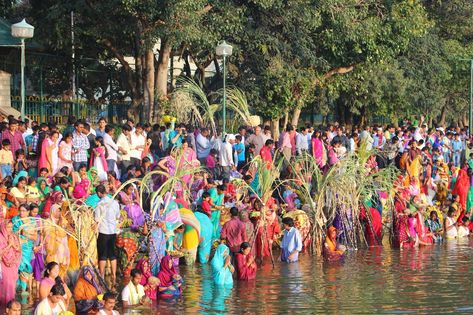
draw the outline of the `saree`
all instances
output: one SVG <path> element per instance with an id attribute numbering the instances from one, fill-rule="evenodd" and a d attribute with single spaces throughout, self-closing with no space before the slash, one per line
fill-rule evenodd
<path id="1" fill-rule="evenodd" d="M 138 249 L 139 241 L 137 233 L 132 231 L 128 229 L 124 229 L 121 233 L 117 235 L 116 244 L 118 251 L 118 259 L 120 270 L 122 270 L 124 277 L 129 277 L 131 271 L 133 267 L 134 256 Z"/>
<path id="2" fill-rule="evenodd" d="M 200 162 L 197 160 L 197 156 L 194 150 L 190 148 L 186 148 L 182 154 L 182 155 L 179 167 L 185 170 L 200 166 Z M 190 184 L 193 176 L 193 174 L 185 174 L 182 178 L 183 182 L 185 183 L 188 188 Z"/>
<path id="3" fill-rule="evenodd" d="M 217 211 L 212 211 L 211 216 L 211 220 L 213 227 L 213 232 L 212 236 L 213 240 L 219 240 L 220 238 L 220 234 L 221 228 L 220 221 L 221 211 L 219 210 L 215 210 Z M 224 194 L 219 195 L 216 188 L 215 187 L 210 189 L 209 188 L 208 192 L 215 206 L 219 206 L 223 205 Z"/>
<path id="4" fill-rule="evenodd" d="M 153 276 L 151 272 L 149 264 L 149 260 L 146 258 L 141 258 L 137 263 L 135 268 L 141 271 L 142 275 L 141 281 L 140 284 L 144 286 L 146 286 L 148 283 L 148 279 Z"/>
<path id="5" fill-rule="evenodd" d="M 244 254 L 240 253 L 239 252 L 236 256 L 236 263 L 238 276 L 238 280 L 250 280 L 255 279 L 256 275 L 256 264 L 254 261 L 249 267 L 248 265 L 248 261 L 254 257 L 250 254 L 245 256 Z"/>
<path id="6" fill-rule="evenodd" d="M 102 290 L 98 283 L 93 270 L 91 267 L 85 267 L 81 269 L 81 273 L 74 288 L 73 294 L 74 300 L 76 304 L 76 312 L 80 314 L 82 313 L 86 313 L 93 310 L 98 310 L 101 306 L 97 298 L 98 294 L 102 293 Z M 86 274 L 90 274 L 91 280 L 86 279 Z"/>
<path id="7" fill-rule="evenodd" d="M 132 196 L 128 196 L 125 192 L 121 191 L 119 195 L 122 201 L 125 206 L 124 208 L 127 213 L 128 217 L 132 220 L 133 224 L 131 226 L 132 229 L 136 229 L 139 227 L 144 225 L 144 217 L 143 212 L 139 204 L 135 202 L 134 197 L 135 199 L 135 194 L 133 193 L 132 192 Z"/>
<path id="8" fill-rule="evenodd" d="M 201 232 L 200 222 L 195 215 L 195 213 L 188 209 L 182 208 L 180 211 L 181 218 L 185 226 L 182 242 L 182 247 L 186 253 L 185 257 L 185 261 L 187 265 L 193 265 L 195 262 L 197 253 L 197 249 L 199 245 L 199 241 Z"/>
<path id="9" fill-rule="evenodd" d="M 206 214 L 200 212 L 196 212 L 195 215 L 198 220 L 200 221 L 201 231 L 199 243 L 197 251 L 197 255 L 199 263 L 206 264 L 209 260 L 212 243 L 213 226 L 211 221 Z"/>
<path id="10" fill-rule="evenodd" d="M 51 218 L 45 223 L 44 232 L 44 238 L 46 253 L 46 263 L 55 262 L 59 264 L 60 268 L 59 276 L 64 279 L 70 263 L 70 253 L 68 243 L 68 237 L 65 229 L 67 225 L 67 220 L 62 217 L 57 220 L 54 217 L 55 212 L 59 209 L 60 205 L 54 204 L 51 208 Z"/>
<path id="11" fill-rule="evenodd" d="M 158 292 L 158 297 L 162 299 L 168 299 L 178 297 L 182 294 L 182 289 L 181 287 L 182 281 L 173 264 L 172 263 L 172 257 L 168 255 L 162 258 L 160 266 L 161 266 L 160 270 L 157 276 L 160 281 L 160 285 L 159 286 L 160 290 Z M 168 288 L 170 287 L 174 287 L 174 289 Z M 161 288 L 166 288 L 162 291 Z"/>
<path id="12" fill-rule="evenodd" d="M 42 273 L 44 269 L 44 255 L 43 246 L 41 246 L 41 248 L 37 253 L 33 253 L 33 257 L 31 262 L 33 274 L 34 279 L 39 282 L 42 278 Z M 37 229 L 37 239 L 34 243 L 33 247 L 41 245 L 41 224 L 40 217 L 38 214 L 36 217 L 32 218 L 36 225 L 35 226 Z"/>
<path id="13" fill-rule="evenodd" d="M 467 205 L 467 198 L 470 186 L 470 179 L 467 173 L 464 169 L 460 169 L 459 172 L 457 179 L 454 186 L 452 190 L 452 194 L 457 195 L 459 196 L 462 209 L 466 209 Z"/>
<path id="14" fill-rule="evenodd" d="M 228 247 L 224 244 L 220 244 L 217 248 L 211 262 L 212 273 L 212 277 L 216 285 L 223 286 L 229 288 L 233 287 L 233 280 L 232 273 L 229 267 L 224 267 L 226 258 L 228 257 L 230 252 Z"/>
<path id="15" fill-rule="evenodd" d="M 344 252 L 338 249 L 338 247 L 336 241 L 332 241 L 328 235 L 327 235 L 325 239 L 324 248 L 324 256 L 326 260 L 330 262 L 337 261 L 343 258 Z M 326 233 L 329 234 L 330 232 Z"/>
<path id="16" fill-rule="evenodd" d="M 97 175 L 100 181 L 106 181 L 107 179 L 107 174 L 108 168 L 107 163 L 105 158 L 105 154 L 106 150 L 105 147 L 98 147 L 94 149 L 93 148 L 91 155 L 89 166 L 90 169 L 95 168 L 97 172 Z M 95 151 L 97 151 L 99 155 L 97 155 Z"/>
<path id="17" fill-rule="evenodd" d="M 1 276 L 0 279 L 0 305 L 6 305 L 7 302 L 15 298 L 16 288 L 18 277 L 18 270 L 22 257 L 20 241 L 17 235 L 11 231 L 8 231 L 7 226 L 9 221 L 5 220 L 0 220 L 0 248 L 4 249 L 8 247 L 9 243 L 13 245 L 6 250 L 5 250 L 0 257 Z"/>
<path id="18" fill-rule="evenodd" d="M 33 270 L 32 267 L 31 262 L 33 255 L 33 240 L 27 236 L 32 233 L 37 233 L 34 230 L 36 223 L 31 217 L 21 218 L 18 216 L 12 218 L 13 228 L 13 232 L 18 233 L 22 230 L 22 233 L 20 233 L 21 253 L 22 253 L 20 264 L 18 268 L 19 277 L 18 280 L 18 285 L 22 291 L 26 291 L 28 284 L 29 279 Z"/>

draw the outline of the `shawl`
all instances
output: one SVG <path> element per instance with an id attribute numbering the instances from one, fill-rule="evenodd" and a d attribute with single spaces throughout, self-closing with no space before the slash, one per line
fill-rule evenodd
<path id="1" fill-rule="evenodd" d="M 158 277 L 160 281 L 162 287 L 168 287 L 172 285 L 173 280 L 173 276 L 178 274 L 174 266 L 171 262 L 172 262 L 172 257 L 168 255 L 167 255 L 163 257 L 161 261 L 160 270 L 158 274 Z"/>
<path id="2" fill-rule="evenodd" d="M 136 269 L 140 270 L 142 274 L 141 285 L 145 286 L 148 282 L 148 280 L 152 275 L 149 265 L 149 261 L 147 258 L 142 258 L 137 262 Z M 145 270 L 145 262 L 146 264 L 147 262 L 148 266 Z"/>
<path id="3" fill-rule="evenodd" d="M 224 267 L 226 258 L 229 254 L 229 248 L 224 244 L 220 244 L 217 248 L 215 252 L 214 256 L 211 262 L 212 271 L 212 275 L 214 282 L 218 285 L 233 286 L 233 280 L 232 275 L 229 269 Z"/>
<path id="4" fill-rule="evenodd" d="M 3 253 L 2 257 L 0 257 L 2 263 L 8 263 L 12 265 L 18 266 L 20 264 L 21 256 L 22 256 L 19 237 L 12 231 L 9 232 L 7 229 L 7 225 L 9 222 L 9 220 L 0 220 L 0 248 L 4 249 L 8 247 L 9 240 L 12 240 L 14 244 L 13 247 L 11 247 Z"/>

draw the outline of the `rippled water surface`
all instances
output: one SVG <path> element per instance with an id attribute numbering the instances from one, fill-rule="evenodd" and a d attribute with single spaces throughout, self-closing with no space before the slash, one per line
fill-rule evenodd
<path id="1" fill-rule="evenodd" d="M 473 241 L 463 240 L 461 242 L 451 241 L 441 245 L 402 251 L 381 247 L 350 252 L 344 262 L 330 265 L 307 255 L 302 255 L 299 263 L 295 264 L 275 263 L 274 270 L 271 264 L 265 265 L 259 270 L 255 281 L 247 282 L 236 282 L 232 290 L 225 291 L 214 286 L 211 279 L 210 266 L 198 266 L 181 270 L 187 284 L 181 301 L 170 303 L 161 302 L 157 307 L 151 310 L 143 310 L 142 314 L 224 314 L 228 313 L 267 314 L 287 313 L 298 314 L 449 314 L 457 313 L 473 314 L 473 260 L 472 251 Z"/>

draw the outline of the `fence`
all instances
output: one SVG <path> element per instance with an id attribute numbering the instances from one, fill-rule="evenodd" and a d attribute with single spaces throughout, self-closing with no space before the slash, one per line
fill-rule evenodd
<path id="1" fill-rule="evenodd" d="M 35 96 L 28 96 L 25 101 L 25 114 L 32 120 L 40 122 L 53 122 L 57 124 L 66 124 L 68 116 L 73 115 L 80 119 L 84 119 L 90 123 L 97 123 L 100 117 L 107 117 L 109 122 L 116 123 L 120 123 L 127 118 L 127 111 L 131 104 L 130 102 L 121 102 L 123 103 L 114 102 L 111 104 L 103 104 L 93 101 L 81 100 L 73 101 L 56 98 L 51 98 Z M 21 100 L 19 96 L 11 96 L 12 107 L 20 111 L 21 105 Z"/>

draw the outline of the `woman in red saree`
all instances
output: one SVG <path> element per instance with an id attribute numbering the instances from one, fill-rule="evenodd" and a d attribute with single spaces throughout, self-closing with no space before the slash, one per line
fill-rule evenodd
<path id="1" fill-rule="evenodd" d="M 381 215 L 377 209 L 369 207 L 367 212 L 365 207 L 362 207 L 360 214 L 361 219 L 365 222 L 365 236 L 368 246 L 377 246 L 382 245 L 382 219 Z"/>
<path id="2" fill-rule="evenodd" d="M 463 210 L 466 209 L 466 202 L 468 193 L 470 186 L 470 179 L 467 173 L 464 169 L 460 169 L 454 186 L 452 190 L 452 195 L 458 195 L 460 199 L 460 203 L 462 207 Z"/>
<path id="3" fill-rule="evenodd" d="M 264 227 L 264 222 L 262 222 L 260 218 L 257 223 L 258 231 L 256 237 L 256 252 L 257 258 L 261 260 L 265 257 L 270 256 L 270 249 L 272 246 L 274 240 L 278 237 L 281 232 L 281 230 L 277 216 L 275 211 L 272 206 L 266 213 L 266 233 Z M 261 210 L 264 211 L 264 208 Z"/>
<path id="4" fill-rule="evenodd" d="M 240 247 L 240 252 L 236 256 L 236 263 L 238 280 L 250 280 L 255 279 L 257 267 L 253 256 L 251 253 L 251 245 L 247 242 L 243 242 Z"/>

